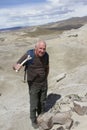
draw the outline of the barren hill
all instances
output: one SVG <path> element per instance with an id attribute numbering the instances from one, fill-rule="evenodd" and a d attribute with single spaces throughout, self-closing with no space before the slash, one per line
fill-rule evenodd
<path id="1" fill-rule="evenodd" d="M 68 95 L 73 95 L 75 94 L 81 97 L 85 97 L 87 93 L 87 35 L 87 24 L 84 24 L 85 25 L 83 26 L 82 26 L 77 29 L 74 28 L 69 30 L 62 30 L 62 33 L 56 32 L 50 34 L 45 32 L 45 36 L 41 35 L 41 33 L 47 30 L 45 30 L 45 26 L 41 27 L 37 27 L 33 30 L 35 37 L 30 35 L 30 33 L 28 29 L 24 29 L 16 30 L 12 31 L 0 32 L 0 130 L 30 130 L 28 129 L 33 130 L 29 118 L 29 99 L 28 88 L 27 83 L 23 83 L 23 69 L 18 73 L 17 73 L 12 70 L 12 66 L 25 51 L 33 47 L 34 47 L 34 43 L 40 38 L 42 38 L 46 40 L 47 44 L 47 50 L 50 56 L 50 71 L 48 79 L 48 86 L 49 84 L 48 94 L 54 94 L 60 95 L 62 101 L 63 109 L 62 111 L 67 109 L 68 111 L 68 102 L 65 100 Z M 77 114 L 73 113 L 73 118 L 75 122 L 79 122 L 78 126 L 75 126 L 75 123 L 72 129 L 70 130 L 85 130 L 87 129 L 87 125 L 86 121 L 87 119 L 87 115 L 83 116 L 78 116 Z M 56 108 L 57 112 L 59 109 L 59 105 L 58 107 L 59 100 L 55 103 Z M 51 112 L 55 110 L 55 106 L 50 106 L 53 108 L 50 108 Z M 38 34 L 37 36 L 37 30 L 41 31 L 40 35 Z M 54 29 L 54 25 L 51 25 L 51 28 L 53 27 Z M 84 23 L 78 23 L 82 25 Z M 55 125 L 53 129 L 56 129 Z M 55 31 L 56 29 L 56 24 L 55 26 Z M 53 29 L 48 29 L 51 31 Z"/>

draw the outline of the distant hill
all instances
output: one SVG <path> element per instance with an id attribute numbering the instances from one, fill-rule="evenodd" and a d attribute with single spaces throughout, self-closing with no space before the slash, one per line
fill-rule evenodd
<path id="1" fill-rule="evenodd" d="M 24 27 L 13 27 L 9 28 L 6 28 L 0 29 L 0 31 L 3 31 L 14 30 L 22 29 Z"/>
<path id="2" fill-rule="evenodd" d="M 77 29 L 81 27 L 82 26 L 87 23 L 87 16 L 83 17 L 78 17 L 72 18 L 65 20 L 51 23 L 43 25 L 30 27 L 27 27 L 27 30 L 26 30 L 30 36 L 46 35 L 49 34 L 59 34 L 66 30 Z"/>
<path id="3" fill-rule="evenodd" d="M 9 31 L 13 31 L 16 30 L 20 31 L 21 30 L 27 33 L 24 35 L 27 35 L 33 37 L 37 37 L 39 35 L 44 35 L 55 34 L 59 34 L 66 30 L 77 29 L 81 27 L 82 26 L 87 23 L 87 16 L 83 17 L 74 17 L 66 20 L 55 22 L 42 25 L 27 27 L 17 27 L 2 29 L 0 29 L 0 31 L 7 31 L 5 30 Z"/>
<path id="4" fill-rule="evenodd" d="M 79 24 L 83 25 L 87 23 L 87 16 L 83 16 L 85 17 L 75 17 L 65 20 L 51 23 L 50 24 L 46 24 L 45 27 L 55 27 L 60 26 L 60 27 L 68 25 L 75 25 Z"/>

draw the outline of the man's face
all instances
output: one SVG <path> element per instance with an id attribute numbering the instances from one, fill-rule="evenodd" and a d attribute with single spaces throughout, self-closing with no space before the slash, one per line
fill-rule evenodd
<path id="1" fill-rule="evenodd" d="M 41 57 L 45 54 L 46 50 L 46 45 L 44 43 L 40 43 L 36 48 L 36 52 L 37 56 Z"/>

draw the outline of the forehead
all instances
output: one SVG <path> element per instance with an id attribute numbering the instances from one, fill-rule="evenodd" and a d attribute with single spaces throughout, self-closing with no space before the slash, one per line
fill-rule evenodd
<path id="1" fill-rule="evenodd" d="M 41 43 L 38 43 L 37 47 L 40 48 L 46 48 L 46 44 L 43 42 L 39 42 Z"/>

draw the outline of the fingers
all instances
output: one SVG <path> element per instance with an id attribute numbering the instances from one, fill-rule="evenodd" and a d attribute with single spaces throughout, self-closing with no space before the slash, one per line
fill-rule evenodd
<path id="1" fill-rule="evenodd" d="M 21 64 L 14 64 L 13 66 L 13 70 L 16 70 L 18 72 L 21 68 L 22 67 Z"/>

